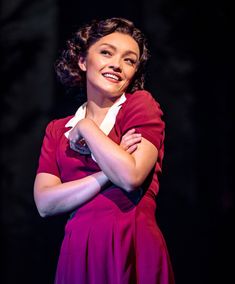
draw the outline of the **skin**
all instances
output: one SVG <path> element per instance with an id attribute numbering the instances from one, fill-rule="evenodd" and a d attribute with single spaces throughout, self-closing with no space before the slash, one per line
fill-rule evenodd
<path id="1" fill-rule="evenodd" d="M 47 173 L 41 173 L 37 174 L 34 184 L 34 197 L 37 208 L 41 217 L 45 217 L 59 214 L 71 211 L 82 205 L 91 199 L 101 191 L 104 187 L 108 186 L 110 182 L 107 176 L 101 171 L 97 173 L 89 176 L 85 178 L 69 182 L 63 183 L 61 181 L 58 177 Z M 131 154 L 137 149 L 138 145 L 142 139 L 140 134 L 135 133 L 135 129 L 131 129 L 123 136 L 120 145 L 127 153 Z"/>
<path id="2" fill-rule="evenodd" d="M 139 49 L 137 42 L 131 36 L 116 32 L 103 37 L 89 48 L 87 56 L 78 60 L 79 67 L 86 73 L 87 83 L 87 108 L 86 117 L 78 122 L 70 133 L 69 140 L 74 143 L 83 136 L 101 169 L 99 172 L 84 178 L 70 182 L 62 183 L 60 179 L 53 175 L 45 173 L 38 174 L 35 179 L 34 192 L 35 203 L 41 216 L 43 217 L 70 211 L 80 206 L 98 194 L 104 188 L 109 185 L 110 181 L 128 192 L 138 189 L 141 185 L 157 161 L 158 152 L 155 146 L 135 132 L 135 128 L 129 131 L 122 137 L 121 145 L 118 145 L 114 142 L 101 131 L 99 127 L 110 107 L 119 99 L 130 83 L 138 67 Z"/>

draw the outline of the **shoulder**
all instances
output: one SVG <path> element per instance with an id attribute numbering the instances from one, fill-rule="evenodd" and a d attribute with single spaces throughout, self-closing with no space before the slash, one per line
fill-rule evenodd
<path id="1" fill-rule="evenodd" d="M 145 90 L 136 90 L 135 92 L 131 93 L 127 93 L 126 96 L 128 99 L 132 99 L 136 98 L 137 99 L 141 99 L 146 98 L 151 100 L 152 98 L 153 100 L 153 97 L 151 93 L 149 91 Z"/>
<path id="2" fill-rule="evenodd" d="M 65 126 L 67 123 L 74 115 L 72 115 L 62 118 L 57 118 L 52 120 L 47 124 L 49 125 L 57 128 L 61 128 L 65 127 Z"/>
<path id="3" fill-rule="evenodd" d="M 137 110 L 143 112 L 150 111 L 151 113 L 158 112 L 161 116 L 163 113 L 159 103 L 153 96 L 149 91 L 145 90 L 138 90 L 132 93 L 127 93 L 126 95 L 126 99 L 127 99 L 123 105 L 123 109 L 128 110 Z"/>
<path id="4" fill-rule="evenodd" d="M 163 120 L 163 113 L 160 107 L 160 105 L 151 94 L 151 93 L 145 90 L 141 90 L 130 94 L 126 94 L 126 100 L 123 104 L 118 117 L 118 124 L 120 127 L 122 135 L 132 128 L 136 129 L 136 133 L 141 133 L 143 137 L 156 146 L 157 149 L 161 149 L 164 138 L 165 123 Z"/>
<path id="5" fill-rule="evenodd" d="M 48 123 L 46 127 L 46 133 L 49 134 L 49 133 L 53 136 L 58 134 L 59 133 L 63 133 L 65 132 L 67 128 L 65 126 L 67 123 L 74 115 L 72 115 L 62 118 L 57 118 L 50 121 Z"/>

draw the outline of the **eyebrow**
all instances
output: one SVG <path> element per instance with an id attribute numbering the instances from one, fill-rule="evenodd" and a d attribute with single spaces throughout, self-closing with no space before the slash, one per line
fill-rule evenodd
<path id="1" fill-rule="evenodd" d="M 117 50 L 117 49 L 114 45 L 107 43 L 103 43 L 99 46 L 103 46 L 104 45 L 109 47 L 113 49 L 113 50 Z M 138 59 L 138 54 L 135 52 L 131 50 L 127 50 L 126 52 L 125 50 L 125 55 L 132 54 L 136 56 Z"/>

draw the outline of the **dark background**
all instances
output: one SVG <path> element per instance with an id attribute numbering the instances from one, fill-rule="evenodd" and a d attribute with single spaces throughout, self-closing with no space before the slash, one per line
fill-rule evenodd
<path id="1" fill-rule="evenodd" d="M 233 90 L 234 72 L 232 63 L 234 30 L 232 32 L 232 9 L 227 1 L 175 1 L 171 0 L 91 1 L 21 0 L 1 0 L 1 27 L 0 31 L 1 43 L 1 155 L 0 159 L 1 175 L 1 204 L 0 208 L 1 234 L 1 261 L 0 282 L 6 284 L 21 283 L 30 284 L 53 283 L 56 264 L 63 233 L 64 223 L 67 216 L 57 216 L 44 219 L 39 216 L 33 200 L 33 186 L 39 153 L 46 124 L 53 118 L 61 117 L 74 112 L 77 107 L 77 102 L 73 94 L 67 95 L 56 79 L 53 67 L 54 62 L 67 39 L 76 28 L 94 18 L 103 18 L 117 16 L 129 18 L 145 33 L 149 41 L 152 55 L 149 65 L 146 87 L 160 103 L 165 114 L 166 128 L 165 156 L 158 203 L 157 219 L 166 239 L 171 257 L 177 284 L 234 283 L 234 251 L 233 214 L 234 208 L 234 145 L 233 131 L 234 119 Z"/>

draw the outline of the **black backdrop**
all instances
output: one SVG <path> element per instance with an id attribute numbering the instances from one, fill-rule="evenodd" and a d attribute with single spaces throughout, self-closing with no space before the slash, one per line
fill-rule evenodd
<path id="1" fill-rule="evenodd" d="M 94 18 L 103 18 L 115 16 L 127 17 L 145 32 L 149 40 L 152 55 L 148 70 L 146 87 L 159 101 L 165 114 L 166 128 L 165 156 L 159 196 L 157 200 L 158 205 L 157 218 L 166 239 L 171 256 L 177 284 L 232 283 L 233 259 L 229 260 L 234 254 L 232 226 L 232 214 L 234 210 L 234 139 L 232 135 L 234 122 L 232 98 L 233 94 L 232 83 L 234 76 L 232 61 L 232 10 L 226 1 L 209 1 L 137 0 L 112 2 L 108 1 L 69 1 L 43 0 L 39 1 L 25 0 L 12 1 L 1 0 L 1 128 L 1 157 L 0 161 L 1 173 L 1 216 L 1 266 L 0 281 L 5 284 L 20 283 L 52 283 L 61 241 L 63 237 L 63 227 L 67 216 L 59 216 L 43 219 L 38 215 L 33 199 L 33 185 L 41 143 L 46 124 L 51 118 L 61 117 L 74 112 L 78 103 L 73 94 L 67 94 L 57 81 L 53 69 L 54 61 L 63 47 L 65 41 L 78 26 Z"/>

